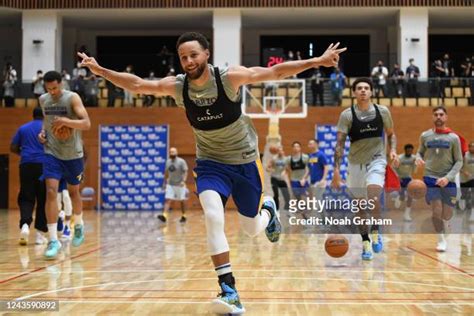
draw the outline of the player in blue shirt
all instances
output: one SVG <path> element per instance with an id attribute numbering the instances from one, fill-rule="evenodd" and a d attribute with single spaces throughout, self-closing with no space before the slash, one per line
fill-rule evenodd
<path id="1" fill-rule="evenodd" d="M 20 165 L 20 191 L 18 197 L 18 203 L 20 210 L 20 221 L 19 225 L 21 230 L 19 244 L 27 246 L 29 234 L 29 227 L 33 220 L 32 216 L 34 208 L 36 204 L 35 228 L 37 231 L 36 244 L 42 244 L 46 242 L 46 238 L 39 232 L 47 232 L 45 212 L 45 198 L 46 194 L 44 182 L 39 180 L 43 170 L 44 151 L 43 146 L 39 141 L 37 137 L 42 128 L 43 120 L 43 114 L 40 107 L 33 109 L 33 120 L 23 125 L 18 129 L 11 142 L 10 148 L 11 152 L 21 156 Z"/>

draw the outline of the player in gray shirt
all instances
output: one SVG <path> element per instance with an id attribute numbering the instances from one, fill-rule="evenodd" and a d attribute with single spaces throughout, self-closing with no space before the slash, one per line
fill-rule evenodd
<path id="1" fill-rule="evenodd" d="M 185 201 L 187 198 L 187 193 L 186 182 L 188 171 L 188 167 L 186 161 L 178 156 L 178 151 L 175 147 L 171 147 L 169 153 L 169 158 L 166 162 L 165 173 L 165 203 L 163 212 L 156 217 L 163 222 L 167 222 L 166 214 L 168 214 L 172 201 L 180 201 L 182 214 L 180 221 L 182 223 L 186 222 L 185 209 Z"/>
<path id="2" fill-rule="evenodd" d="M 416 162 L 417 167 L 424 167 L 424 181 L 428 189 L 426 197 L 426 201 L 430 204 L 433 212 L 432 219 L 435 230 L 438 234 L 438 242 L 436 250 L 440 252 L 446 251 L 447 247 L 447 243 L 445 237 L 445 221 L 448 221 L 453 216 L 453 207 L 456 202 L 456 184 L 454 183 L 456 175 L 460 172 L 463 162 L 459 137 L 446 126 L 448 118 L 447 111 L 444 107 L 440 106 L 433 109 L 433 119 L 434 127 L 422 133 L 420 139 L 420 144 Z"/>
<path id="3" fill-rule="evenodd" d="M 405 153 L 400 155 L 399 156 L 399 166 L 395 170 L 397 173 L 400 180 L 400 184 L 401 188 L 399 196 L 395 199 L 395 207 L 398 208 L 400 207 L 401 201 L 404 201 L 407 188 L 408 185 L 412 179 L 412 175 L 416 169 L 415 161 L 417 156 L 413 155 L 414 147 L 412 144 L 405 144 L 404 149 Z M 411 216 L 411 211 L 412 199 L 410 195 L 407 195 L 407 199 L 406 204 L 404 215 L 404 220 L 408 222 L 412 221 Z"/>
<path id="4" fill-rule="evenodd" d="M 461 170 L 460 177 L 461 186 L 463 195 L 461 196 L 465 202 L 465 209 L 471 212 L 470 221 L 474 221 L 474 210 L 472 209 L 474 205 L 473 202 L 474 195 L 472 191 L 474 190 L 474 141 L 469 142 L 469 151 L 465 153 L 463 166 Z"/>
<path id="5" fill-rule="evenodd" d="M 57 237 L 57 229 L 58 211 L 57 194 L 60 180 L 65 179 L 68 184 L 68 189 L 71 197 L 74 213 L 74 236 L 72 242 L 72 246 L 80 246 L 84 241 L 84 223 L 82 217 L 82 202 L 79 189 L 83 176 L 84 166 L 83 155 L 84 157 L 81 131 L 90 129 L 90 120 L 87 112 L 80 98 L 76 93 L 68 91 L 62 89 L 62 75 L 55 71 L 48 71 L 43 78 L 47 92 L 38 99 L 44 114 L 43 129 L 38 136 L 45 149 L 45 158 L 43 166 L 43 176 L 45 180 L 47 192 L 46 203 L 46 215 L 48 224 L 49 242 L 44 254 L 47 259 L 55 259 L 61 247 Z M 54 131 L 60 128 L 68 128 L 73 129 L 68 139 L 59 139 Z"/>
<path id="6" fill-rule="evenodd" d="M 398 163 L 398 156 L 396 152 L 396 142 L 391 115 L 387 107 L 380 105 L 372 104 L 371 99 L 373 88 L 373 82 L 368 78 L 358 78 L 352 85 L 353 92 L 356 97 L 357 103 L 341 113 L 337 127 L 337 138 L 334 159 L 334 172 L 332 187 L 337 188 L 341 187 L 340 169 L 346 137 L 349 136 L 351 142 L 348 159 L 349 160 L 347 185 L 353 197 L 358 198 L 366 198 L 374 202 L 375 208 L 371 210 L 374 219 L 378 219 L 380 215 L 380 197 L 382 193 L 385 181 L 386 159 L 384 138 L 386 135 L 390 152 L 390 158 L 396 167 Z M 368 227 L 363 226 L 359 227 L 363 242 L 362 259 L 371 261 L 373 257 L 372 250 L 377 253 L 383 250 L 383 240 L 378 225 L 372 225 L 371 229 L 372 237 L 372 243 L 369 237 Z M 368 212 L 363 211 L 362 215 Z"/>
<path id="7" fill-rule="evenodd" d="M 241 102 L 233 97 L 243 85 L 286 78 L 318 66 L 331 67 L 337 66 L 340 53 L 344 52 L 346 48 L 338 48 L 339 44 L 331 44 L 322 56 L 304 60 L 289 61 L 269 67 L 255 67 L 233 66 L 224 71 L 207 63 L 210 57 L 209 43 L 203 34 L 193 32 L 181 34 L 176 46 L 181 66 L 186 74 L 183 78 L 176 76 L 170 76 L 154 81 L 147 81 L 132 74 L 116 72 L 102 67 L 92 58 L 83 53 L 77 53 L 82 59 L 82 66 L 88 67 L 92 72 L 103 77 L 119 87 L 137 93 L 170 96 L 179 102 L 182 97 L 186 116 L 193 129 L 197 147 L 196 176 L 196 187 L 204 214 L 209 250 L 222 292 L 212 303 L 213 312 L 221 314 L 241 313 L 245 311 L 240 301 L 236 288 L 229 257 L 229 247 L 224 229 L 224 204 L 231 195 L 238 208 L 238 216 L 242 230 L 252 237 L 264 230 L 268 239 L 272 242 L 278 241 L 281 231 L 281 226 L 275 204 L 272 198 L 263 196 L 263 168 L 259 159 L 258 146 L 255 130 L 248 116 L 242 114 Z M 227 91 L 232 88 L 232 94 Z"/>
<path id="8" fill-rule="evenodd" d="M 278 154 L 272 157 L 269 162 L 267 167 L 267 171 L 271 173 L 271 184 L 274 195 L 274 199 L 277 207 L 279 210 L 279 191 L 281 190 L 285 203 L 284 209 L 287 210 L 289 206 L 289 200 L 290 200 L 288 184 L 288 176 L 286 172 L 287 157 L 285 157 L 285 153 L 281 144 L 278 148 Z"/>

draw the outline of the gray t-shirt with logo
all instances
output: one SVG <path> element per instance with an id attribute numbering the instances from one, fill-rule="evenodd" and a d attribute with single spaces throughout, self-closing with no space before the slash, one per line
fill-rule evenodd
<path id="1" fill-rule="evenodd" d="M 283 178 L 282 175 L 282 174 L 286 167 L 286 157 L 284 156 L 280 157 L 277 155 L 272 158 L 272 167 L 273 169 L 271 173 L 271 177 L 281 180 Z"/>
<path id="2" fill-rule="evenodd" d="M 396 170 L 397 173 L 400 178 L 411 178 L 416 166 L 415 165 L 416 156 L 415 155 L 411 155 L 407 157 L 405 154 L 400 154 L 399 157 L 400 164 Z"/>
<path id="3" fill-rule="evenodd" d="M 193 128 L 196 142 L 196 155 L 198 159 L 202 159 L 211 160 L 227 164 L 243 164 L 252 162 L 259 158 L 257 133 L 250 118 L 242 113 L 239 119 L 227 126 L 219 129 L 211 130 L 200 130 Z M 199 106 L 208 106 L 213 104 L 217 99 L 218 90 L 214 74 L 214 69 L 212 65 L 208 65 L 211 73 L 211 79 L 202 86 L 197 86 L 189 81 L 189 98 Z M 227 74 L 228 68 L 219 69 L 222 82 L 226 94 L 230 100 L 236 101 L 240 98 L 239 94 L 234 92 L 233 88 L 228 79 Z M 176 84 L 175 101 L 178 106 L 184 106 L 183 99 L 183 94 L 184 74 L 176 75 Z"/>
<path id="4" fill-rule="evenodd" d="M 53 135 L 52 128 L 52 122 L 56 116 L 61 117 L 61 116 L 73 119 L 78 119 L 72 108 L 72 99 L 74 92 L 62 90 L 62 93 L 58 100 L 54 100 L 48 92 L 40 96 L 39 101 L 44 114 L 44 118 L 43 125 L 46 132 L 46 136 L 47 140 L 44 146 L 45 152 L 46 154 L 50 154 L 59 159 L 64 160 L 71 160 L 81 158 L 83 157 L 83 151 L 82 132 L 77 129 L 72 129 L 72 135 L 66 140 L 59 140 Z"/>
<path id="5" fill-rule="evenodd" d="M 469 152 L 467 152 L 464 157 L 464 161 L 463 165 L 462 170 L 466 172 L 470 175 L 467 176 L 461 172 L 460 180 L 462 183 L 474 180 L 474 155 Z"/>
<path id="6" fill-rule="evenodd" d="M 179 157 L 174 158 L 176 159 L 167 159 L 166 164 L 166 170 L 168 174 L 168 176 L 167 183 L 171 185 L 179 185 L 183 182 L 186 181 L 185 177 L 186 171 L 187 173 L 188 168 L 187 164 L 185 160 Z"/>
<path id="7" fill-rule="evenodd" d="M 348 159 L 350 163 L 359 164 L 366 164 L 372 161 L 375 157 L 379 158 L 386 159 L 384 138 L 380 137 L 376 137 L 372 138 L 362 139 L 352 143 L 350 146 Z M 337 131 L 348 135 L 352 125 L 353 120 L 352 115 L 351 108 L 346 108 L 341 114 L 337 126 Z M 376 111 L 374 106 L 372 103 L 367 111 L 359 111 L 357 104 L 355 107 L 355 112 L 358 119 L 362 122 L 370 122 L 376 117 Z M 381 115 L 383 122 L 384 129 L 388 129 L 393 128 L 393 121 L 389 109 L 385 106 L 381 105 L 377 105 Z"/>
<path id="8" fill-rule="evenodd" d="M 461 150 L 460 139 L 455 133 L 443 134 L 438 134 L 431 129 L 422 133 L 420 139 L 420 147 L 418 153 L 425 162 L 424 175 L 429 177 L 438 178 L 446 177 L 450 182 L 454 182 L 456 175 L 460 170 L 463 164 L 463 159 Z"/>

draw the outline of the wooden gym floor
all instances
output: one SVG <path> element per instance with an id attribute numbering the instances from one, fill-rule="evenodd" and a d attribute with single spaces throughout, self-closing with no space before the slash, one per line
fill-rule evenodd
<path id="1" fill-rule="evenodd" d="M 179 214 L 173 214 L 166 225 L 159 224 L 151 212 L 109 212 L 100 214 L 92 211 L 86 212 L 86 242 L 76 249 L 66 243 L 57 261 L 47 261 L 43 259 L 44 246 L 34 246 L 34 229 L 30 234 L 30 243 L 26 246 L 18 246 L 19 231 L 18 226 L 19 212 L 3 210 L 0 215 L 0 300 L 25 299 L 58 300 L 60 314 L 77 315 L 169 315 L 187 315 L 208 314 L 208 304 L 218 293 L 218 285 L 207 251 L 204 221 L 200 211 L 189 212 L 187 224 L 178 223 Z M 361 245 L 359 236 L 350 236 L 350 251 L 343 258 L 335 259 L 326 256 L 323 247 L 325 235 L 283 235 L 278 244 L 270 244 L 263 233 L 254 240 L 244 236 L 232 222 L 237 220 L 236 212 L 230 211 L 226 214 L 226 230 L 231 250 L 231 261 L 239 292 L 249 315 L 435 315 L 474 315 L 474 276 L 473 235 L 449 235 L 448 240 L 448 252 L 441 254 L 434 252 L 436 235 L 386 235 L 384 253 L 375 254 L 373 262 L 363 262 L 360 258 Z"/>

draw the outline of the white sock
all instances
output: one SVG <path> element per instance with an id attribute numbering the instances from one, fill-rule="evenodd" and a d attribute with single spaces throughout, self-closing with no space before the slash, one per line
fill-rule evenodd
<path id="1" fill-rule="evenodd" d="M 405 210 L 406 213 L 410 213 L 411 211 L 411 207 L 406 207 Z"/>
<path id="2" fill-rule="evenodd" d="M 49 236 L 49 240 L 51 241 L 56 240 L 58 239 L 57 234 L 57 222 L 56 222 L 52 224 L 47 224 Z"/>
<path id="3" fill-rule="evenodd" d="M 218 276 L 233 272 L 232 271 L 230 262 L 225 264 L 221 265 L 215 268 L 215 270 Z"/>
<path id="4" fill-rule="evenodd" d="M 80 224 L 80 225 L 84 225 L 84 223 L 82 217 L 83 213 L 82 212 L 79 214 L 74 214 L 74 219 L 75 225 Z"/>
<path id="5" fill-rule="evenodd" d="M 70 218 L 69 220 L 65 220 L 65 226 L 71 227 L 70 226 Z"/>

